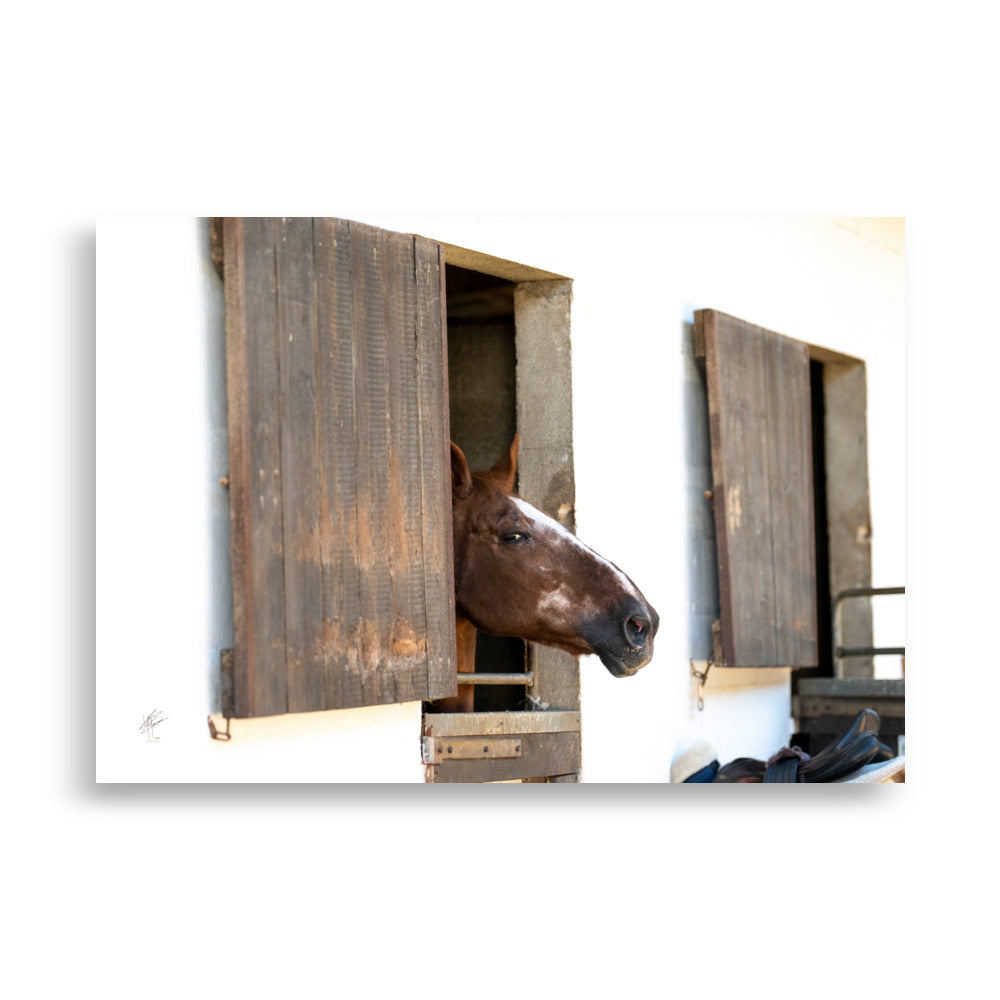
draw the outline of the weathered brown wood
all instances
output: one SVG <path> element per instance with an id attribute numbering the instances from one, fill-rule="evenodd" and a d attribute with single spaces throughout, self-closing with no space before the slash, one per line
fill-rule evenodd
<path id="1" fill-rule="evenodd" d="M 860 698 L 905 698 L 905 678 L 816 678 L 801 678 L 796 686 L 800 695 Z"/>
<path id="2" fill-rule="evenodd" d="M 389 434 L 389 364 L 383 305 L 383 284 L 384 242 L 378 229 L 353 223 L 350 228 L 355 340 L 355 398 L 357 402 L 358 482 L 358 538 L 357 557 L 360 570 L 360 618 L 358 624 L 358 667 L 362 704 L 381 702 L 380 669 L 384 676 L 388 653 L 387 626 L 393 614 L 390 569 L 386 557 L 391 528 L 387 506 Z"/>
<path id="3" fill-rule="evenodd" d="M 315 649 L 317 623 L 321 621 L 323 588 L 320 545 L 321 488 L 317 416 L 318 394 L 316 353 L 317 349 L 312 219 L 279 219 L 276 225 L 277 331 L 280 366 L 281 464 L 285 598 L 287 701 L 289 712 L 308 711 L 326 707 L 322 661 Z"/>
<path id="4" fill-rule="evenodd" d="M 325 701 L 328 709 L 362 705 L 360 675 L 357 665 L 356 637 L 352 631 L 360 620 L 360 580 L 356 554 L 358 534 L 358 495 L 355 451 L 357 442 L 354 361 L 353 294 L 349 224 L 342 219 L 315 219 L 314 240 L 318 341 L 317 364 L 320 399 L 318 408 L 321 467 L 321 528 L 320 543 L 323 580 L 323 602 L 320 646 L 324 675 Z"/>
<path id="5" fill-rule="evenodd" d="M 234 651 L 230 648 L 220 650 L 220 708 L 222 716 L 228 719 L 233 717 L 235 713 L 234 696 Z"/>
<path id="6" fill-rule="evenodd" d="M 425 238 L 414 237 L 414 270 L 416 290 L 416 369 L 422 374 L 418 380 L 419 444 L 421 468 L 420 499 L 425 528 L 433 522 L 438 530 L 425 530 L 423 537 L 424 553 L 423 589 L 425 597 L 426 632 L 428 637 L 427 661 L 429 700 L 457 694 L 456 667 L 457 660 L 454 603 L 453 547 L 451 515 L 450 436 L 447 362 L 447 329 L 444 255 L 441 246 Z"/>
<path id="7" fill-rule="evenodd" d="M 885 697 L 853 698 L 847 697 L 809 696 L 795 695 L 792 700 L 792 714 L 797 718 L 814 718 L 828 716 L 854 716 L 865 708 L 872 708 L 883 718 L 905 718 L 905 701 L 901 698 Z"/>
<path id="8" fill-rule="evenodd" d="M 440 249 L 436 244 L 340 220 L 227 219 L 224 229 L 233 534 L 235 715 L 244 717 L 435 698 L 455 691 L 455 671 L 447 417 Z"/>
<path id="9" fill-rule="evenodd" d="M 210 217 L 209 222 L 209 236 L 210 258 L 214 267 L 220 278 L 224 279 L 224 219 L 220 217 Z"/>
<path id="10" fill-rule="evenodd" d="M 560 732 L 579 732 L 581 728 L 581 715 L 579 711 L 554 711 L 550 712 L 494 712 L 472 713 L 446 713 L 425 716 L 425 736 L 443 735 L 466 736 L 491 734 L 498 735 L 513 735 L 531 733 Z"/>
<path id="11" fill-rule="evenodd" d="M 242 219 L 225 219 L 223 230 L 224 260 L 224 291 L 226 312 L 229 490 L 231 513 L 231 568 L 233 588 L 234 647 L 233 652 L 233 715 L 242 718 L 252 713 L 255 664 L 253 637 L 253 610 L 251 538 L 250 463 L 250 419 L 248 395 L 244 224 Z"/>
<path id="12" fill-rule="evenodd" d="M 277 338 L 277 299 L 275 251 L 275 219 L 245 219 L 244 224 L 245 256 L 245 312 L 247 351 L 247 391 L 250 438 L 249 485 L 251 598 L 253 602 L 253 623 L 254 671 L 249 694 L 252 715 L 280 714 L 287 710 L 286 673 L 282 665 L 285 642 L 285 586 L 283 563 L 280 412 L 275 402 L 280 398 L 279 344 Z M 282 660 L 279 667 L 275 651 L 281 651 Z"/>
<path id="13" fill-rule="evenodd" d="M 695 312 L 695 349 L 705 360 L 707 378 L 724 662 L 726 666 L 813 666 L 817 663 L 814 517 L 812 506 L 811 416 L 808 346 L 713 310 Z"/>
<path id="14" fill-rule="evenodd" d="M 713 490 L 724 658 L 722 665 L 739 665 L 737 640 L 742 636 L 744 618 L 770 620 L 768 603 L 770 563 L 762 559 L 764 543 L 769 544 L 769 532 L 736 532 L 729 530 L 740 528 L 744 511 L 744 493 L 760 486 L 760 476 L 753 462 L 746 468 L 739 468 L 736 463 L 747 464 L 751 450 L 759 453 L 759 438 L 763 431 L 761 416 L 749 410 L 759 393 L 751 395 L 749 405 L 738 387 L 733 393 L 733 419 L 729 420 L 723 409 L 728 384 L 722 385 L 722 379 L 728 369 L 720 366 L 716 344 L 718 316 L 713 310 L 695 312 L 695 347 L 704 351 L 708 390 L 713 480 Z M 733 566 L 742 567 L 757 601 L 755 605 L 742 610 L 735 606 Z M 733 368 L 751 369 L 752 350 L 750 342 L 737 340 L 730 355 L 730 363 Z M 773 662 L 775 650 L 772 641 L 766 650 L 754 650 L 753 657 Z M 727 483 L 727 456 L 733 456 L 733 482 Z"/>
<path id="15" fill-rule="evenodd" d="M 571 333 L 568 320 L 572 301 L 572 282 L 568 280 L 534 281 L 520 283 L 515 287 L 518 426 L 523 429 L 522 452 L 518 470 L 518 491 L 524 498 L 544 510 L 571 532 L 575 532 L 575 484 L 574 475 L 571 364 Z M 537 679 L 529 694 L 555 708 L 576 709 L 580 703 L 579 659 L 568 652 L 539 644 L 531 644 L 529 658 Z"/>
<path id="16" fill-rule="evenodd" d="M 765 339 L 765 397 L 767 405 L 768 481 L 774 574 L 776 657 L 779 664 L 805 667 L 818 664 L 816 588 L 815 520 L 813 498 L 811 399 L 808 346 L 804 343 L 774 334 Z"/>
<path id="17" fill-rule="evenodd" d="M 800 722 L 804 731 L 809 731 L 815 720 L 834 717 L 852 719 L 864 708 L 873 708 L 883 720 L 905 720 L 905 680 L 900 678 L 803 678 L 798 681 L 797 691 L 792 700 L 792 713 Z"/>
<path id="18" fill-rule="evenodd" d="M 871 551 L 871 520 L 868 488 L 867 433 L 867 382 L 864 362 L 835 355 L 825 359 L 822 368 L 822 390 L 824 405 L 824 446 L 829 567 L 829 591 L 832 596 L 847 588 L 870 587 L 872 582 Z M 871 599 L 846 601 L 841 610 L 841 634 L 857 645 L 873 645 L 873 622 Z M 843 677 L 871 677 L 875 674 L 872 657 L 859 657 L 840 661 L 839 669 Z M 814 362 L 818 352 L 813 347 L 812 355 Z"/>
<path id="19" fill-rule="evenodd" d="M 389 361 L 389 445 L 388 452 L 389 472 L 387 506 L 390 535 L 389 564 L 392 593 L 388 646 L 392 667 L 388 701 L 420 700 L 428 690 L 426 643 L 427 624 L 424 587 L 423 516 L 421 481 L 420 428 L 416 348 L 417 326 L 413 236 L 391 233 L 384 237 L 385 320 Z"/>

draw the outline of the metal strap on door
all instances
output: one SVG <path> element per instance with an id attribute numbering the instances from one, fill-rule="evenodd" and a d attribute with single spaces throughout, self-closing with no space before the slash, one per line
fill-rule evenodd
<path id="1" fill-rule="evenodd" d="M 840 674 L 837 668 L 841 658 L 883 655 L 896 655 L 905 656 L 905 647 L 843 646 L 842 641 L 841 608 L 846 599 L 854 598 L 905 594 L 905 587 L 874 588 L 870 587 L 859 587 L 842 590 L 834 598 L 832 604 L 833 616 L 833 646 L 835 674 Z"/>

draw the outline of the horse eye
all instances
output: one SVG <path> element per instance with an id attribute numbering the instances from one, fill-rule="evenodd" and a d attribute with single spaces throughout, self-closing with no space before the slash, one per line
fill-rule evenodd
<path id="1" fill-rule="evenodd" d="M 519 532 L 512 532 L 501 535 L 501 540 L 506 544 L 513 545 L 526 540 L 530 537 L 527 533 Z"/>

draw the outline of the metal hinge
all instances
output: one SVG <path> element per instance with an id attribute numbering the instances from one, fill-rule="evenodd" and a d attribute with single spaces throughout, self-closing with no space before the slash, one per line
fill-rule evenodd
<path id="1" fill-rule="evenodd" d="M 426 765 L 440 763 L 446 760 L 499 759 L 521 757 L 521 739 L 517 737 L 495 737 L 489 736 L 467 737 L 439 737 L 427 736 L 422 738 L 422 763 Z"/>

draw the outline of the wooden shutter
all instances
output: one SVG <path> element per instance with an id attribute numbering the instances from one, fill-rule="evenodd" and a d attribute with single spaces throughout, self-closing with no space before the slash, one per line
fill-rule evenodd
<path id="1" fill-rule="evenodd" d="M 695 312 L 695 351 L 705 359 L 708 392 L 713 478 L 713 498 L 719 571 L 723 665 L 731 666 L 814 666 L 818 663 L 809 361 L 809 346 L 711 309 Z"/>
<path id="2" fill-rule="evenodd" d="M 436 698 L 456 693 L 443 282 L 443 262 L 439 244 L 339 219 L 225 219 L 223 230 L 227 347 L 234 612 L 233 715 L 249 717 Z"/>

